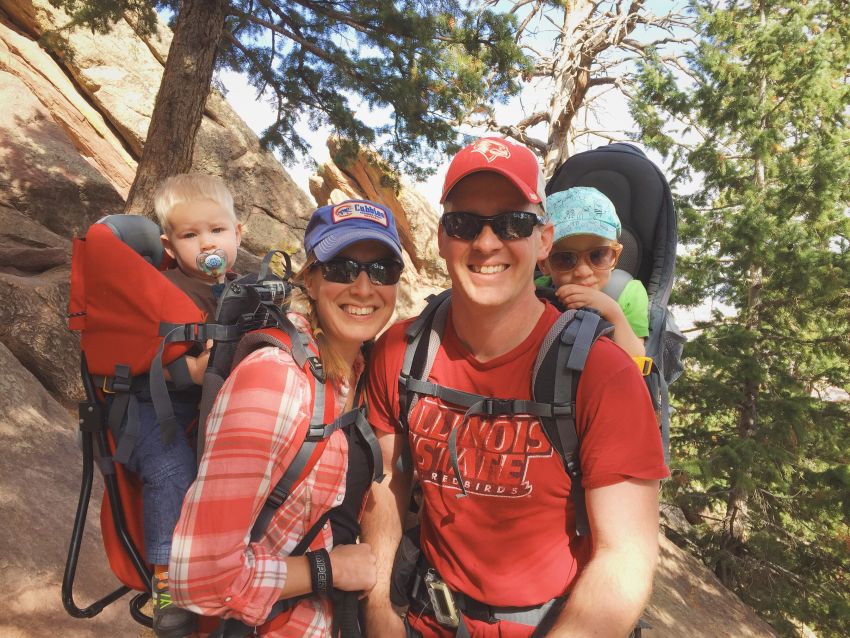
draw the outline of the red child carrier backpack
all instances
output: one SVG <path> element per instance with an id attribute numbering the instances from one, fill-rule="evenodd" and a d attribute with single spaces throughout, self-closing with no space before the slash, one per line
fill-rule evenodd
<path id="1" fill-rule="evenodd" d="M 298 331 L 284 314 L 292 288 L 290 259 L 282 253 L 286 271 L 283 278 L 269 272 L 273 252 L 266 256 L 260 270 L 229 282 L 221 296 L 214 323 L 204 323 L 208 319 L 189 297 L 160 273 L 169 264 L 161 246 L 159 226 L 144 217 L 129 215 L 106 216 L 90 228 L 85 238 L 74 241 L 68 327 L 81 332 L 81 374 L 87 397 L 79 406 L 83 470 L 82 483 L 63 581 L 62 596 L 66 611 L 74 617 L 89 618 L 99 614 L 105 607 L 132 590 L 141 591 L 129 603 L 132 617 L 150 628 L 152 619 L 140 611 L 150 597 L 151 565 L 145 562 L 141 481 L 123 466 L 133 448 L 132 414 L 136 393 L 149 392 L 166 441 L 168 421 L 175 425 L 168 392 L 193 386 L 183 356 L 197 343 L 214 342 L 200 398 L 201 425 L 231 367 L 254 349 L 272 344 L 290 351 L 297 364 L 307 371 L 314 399 L 309 432 L 294 460 L 268 498 L 252 530 L 252 536 L 261 537 L 276 510 L 314 465 L 328 437 L 339 428 L 350 427 L 371 447 L 373 472 L 379 477 L 382 467 L 380 451 L 362 408 L 347 413 L 325 426 L 334 410 L 333 394 L 325 391 L 325 376 L 312 338 Z M 110 567 L 124 585 L 82 609 L 73 601 L 73 586 L 91 493 L 95 461 L 104 479 L 105 491 L 101 511 L 101 531 Z M 218 628 L 220 635 L 240 636 L 241 624 L 231 620 Z M 274 625 L 284 620 L 289 604 L 277 605 L 268 621 Z M 199 457 L 203 446 L 203 427 L 198 428 Z M 303 540 L 306 548 L 319 526 Z M 162 369 L 168 369 L 172 382 L 166 383 Z"/>
<path id="2" fill-rule="evenodd" d="M 191 382 L 182 357 L 199 338 L 184 333 L 205 321 L 205 315 L 186 294 L 161 274 L 160 269 L 168 263 L 161 244 L 159 226 L 141 216 L 111 215 L 92 225 L 84 238 L 74 240 L 68 327 L 81 333 L 81 370 L 88 401 L 80 405 L 80 426 L 84 436 L 84 482 L 78 518 L 83 526 L 91 487 L 91 461 L 86 464 L 86 456 L 93 458 L 93 438 L 97 439 L 97 462 L 106 484 L 100 519 L 104 547 L 112 570 L 125 586 L 86 610 L 77 609 L 70 594 L 73 572 L 63 587 L 63 600 L 69 609 L 94 615 L 106 604 L 130 590 L 149 592 L 151 567 L 144 558 L 141 481 L 124 467 L 134 444 L 133 432 L 117 436 L 125 413 L 132 413 L 136 391 L 149 390 L 152 382 L 157 380 L 153 367 L 166 365 L 179 386 L 188 386 Z M 163 331 L 172 331 L 178 325 L 184 327 L 181 339 L 167 338 Z M 166 414 L 171 410 L 163 377 L 166 406 L 157 411 Z M 76 565 L 74 529 L 69 560 Z M 134 617 L 147 598 L 134 602 Z M 107 408 L 106 397 L 111 395 L 111 408 Z"/>

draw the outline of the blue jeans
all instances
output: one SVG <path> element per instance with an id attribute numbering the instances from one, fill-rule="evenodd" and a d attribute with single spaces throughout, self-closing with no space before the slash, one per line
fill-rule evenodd
<path id="1" fill-rule="evenodd" d="M 140 476 L 143 484 L 144 537 L 147 562 L 157 565 L 169 564 L 173 532 L 181 510 L 184 496 L 196 475 L 196 464 L 195 453 L 186 436 L 185 429 L 198 415 L 197 403 L 183 403 L 172 400 L 173 410 L 179 424 L 174 441 L 167 445 L 162 444 L 160 426 L 152 403 L 139 400 L 140 434 L 126 467 Z"/>

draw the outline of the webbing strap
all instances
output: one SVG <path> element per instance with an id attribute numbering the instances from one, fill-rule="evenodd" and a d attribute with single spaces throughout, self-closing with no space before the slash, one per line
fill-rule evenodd
<path id="1" fill-rule="evenodd" d="M 133 380 L 130 374 L 129 366 L 118 364 L 115 368 L 115 373 L 111 380 L 111 390 L 115 395 L 109 410 L 107 421 L 116 445 L 116 449 L 113 460 L 126 465 L 140 435 L 140 424 L 138 400 L 133 392 Z M 122 428 L 126 414 L 126 423 Z"/>
<path id="2" fill-rule="evenodd" d="M 251 535 L 251 542 L 257 542 L 265 532 L 274 514 L 290 495 L 293 486 L 297 480 L 303 473 L 311 456 L 320 442 L 329 438 L 332 434 L 341 429 L 355 423 L 359 410 L 354 410 L 345 413 L 326 426 L 321 421 L 317 424 L 311 422 L 305 439 L 293 460 L 267 498 L 252 528 Z M 320 394 L 324 395 L 323 384 L 316 384 L 317 388 L 315 394 L 319 394 L 319 387 L 323 387 Z"/>
<path id="3" fill-rule="evenodd" d="M 373 480 L 378 483 L 382 482 L 385 476 L 383 469 L 382 454 L 380 445 L 371 426 L 369 424 L 365 413 L 365 409 L 361 408 L 356 411 L 356 419 L 354 423 L 355 429 L 364 442 L 368 445 L 373 459 Z"/>
<path id="4" fill-rule="evenodd" d="M 584 369 L 584 365 L 595 340 L 597 327 L 600 321 L 600 316 L 595 313 L 586 311 L 578 311 L 575 318 L 579 321 L 574 321 L 572 325 L 578 325 L 578 330 L 570 352 L 570 356 L 566 364 L 568 369 L 580 371 Z"/>
<path id="5" fill-rule="evenodd" d="M 538 605 L 522 607 L 498 606 L 492 606 L 449 588 L 448 592 L 455 606 L 461 615 L 460 623 L 455 634 L 456 638 L 471 636 L 462 617 L 466 617 L 491 623 L 496 621 L 503 620 L 536 628 L 555 604 L 564 600 L 564 596 L 555 598 Z M 422 557 L 414 574 L 414 582 L 411 588 L 412 596 L 412 609 L 415 613 L 419 611 L 433 612 L 431 600 L 428 594 L 424 576 L 430 570 L 438 580 L 442 580 L 439 575 Z"/>
<path id="6" fill-rule="evenodd" d="M 572 405 L 568 404 L 563 405 L 537 402 L 532 400 L 508 399 L 500 399 L 466 392 L 414 378 L 408 377 L 403 381 L 404 387 L 410 391 L 422 395 L 437 397 L 446 402 L 467 408 L 465 416 L 482 415 L 489 416 L 527 414 L 540 417 L 549 417 L 572 414 L 573 410 Z"/>
<path id="7" fill-rule="evenodd" d="M 182 356 L 166 365 L 171 380 L 177 389 L 185 389 L 195 385 L 189 372 L 186 356 Z"/>

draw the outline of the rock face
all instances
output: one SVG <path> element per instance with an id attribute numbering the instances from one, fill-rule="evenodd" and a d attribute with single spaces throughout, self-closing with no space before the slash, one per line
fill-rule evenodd
<path id="1" fill-rule="evenodd" d="M 0 533 L 4 594 L 0 599 L 0 635 L 14 638 L 56 635 L 75 638 L 152 635 L 130 620 L 124 600 L 90 620 L 73 619 L 61 609 L 60 587 L 79 486 L 80 453 L 75 440 L 76 418 L 64 408 L 79 399 L 78 337 L 65 328 L 71 241 L 100 216 L 121 210 L 143 145 L 170 37 L 164 26 L 157 37 L 142 39 L 123 21 L 106 37 L 81 30 L 67 35 L 72 57 L 36 41 L 48 30 L 64 24 L 66 17 L 44 0 L 0 0 L 0 355 L 0 433 L 5 457 L 0 465 L 0 498 L 4 520 Z M 240 263 L 256 264 L 256 255 L 274 247 L 296 252 L 313 205 L 271 155 L 261 150 L 256 138 L 219 94 L 211 94 L 195 148 L 194 168 L 223 176 L 234 192 L 238 212 L 248 228 Z M 447 278 L 436 248 L 437 213 L 404 181 L 398 191 L 386 182 L 386 169 L 375 156 L 364 154 L 344 168 L 332 162 L 323 166 L 309 186 L 319 204 L 362 196 L 386 204 L 396 213 L 408 264 L 400 288 L 399 317 L 417 313 L 427 295 L 447 287 Z M 651 638 L 775 635 L 692 558 L 662 538 L 662 557 L 653 597 L 646 615 L 653 627 Z M 77 603 L 83 606 L 111 591 L 117 583 L 104 562 L 94 502 L 78 572 Z M 100 478 L 95 476 L 95 502 L 101 493 Z"/>
<path id="2" fill-rule="evenodd" d="M 60 593 L 67 550 L 75 512 L 80 479 L 80 452 L 75 438 L 76 420 L 50 396 L 7 348 L 0 343 L 0 436 L 4 457 L 0 470 L 0 496 L 4 520 L 0 530 L 0 548 L 4 594 L 0 599 L 0 634 L 7 638 L 34 638 L 54 635 L 72 638 L 102 638 L 108 636 L 140 636 L 142 630 L 129 616 L 124 598 L 93 619 L 72 619 L 62 608 Z M 83 607 L 118 587 L 118 582 L 111 573 L 104 559 L 98 531 L 98 506 L 96 497 L 90 511 L 74 594 L 77 605 Z"/>

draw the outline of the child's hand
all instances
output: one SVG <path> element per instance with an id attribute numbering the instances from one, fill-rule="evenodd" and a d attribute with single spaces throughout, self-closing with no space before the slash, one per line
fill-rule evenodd
<path id="1" fill-rule="evenodd" d="M 567 309 L 576 309 L 590 307 L 599 311 L 605 320 L 612 321 L 621 311 L 616 301 L 600 290 L 575 284 L 566 284 L 559 287 L 556 291 L 556 296 Z"/>
<path id="2" fill-rule="evenodd" d="M 207 367 L 210 354 L 213 344 L 213 340 L 208 340 L 205 345 L 205 349 L 202 353 L 195 357 L 190 356 L 186 356 L 186 361 L 190 376 L 193 382 L 197 385 L 202 385 L 205 372 Z"/>

